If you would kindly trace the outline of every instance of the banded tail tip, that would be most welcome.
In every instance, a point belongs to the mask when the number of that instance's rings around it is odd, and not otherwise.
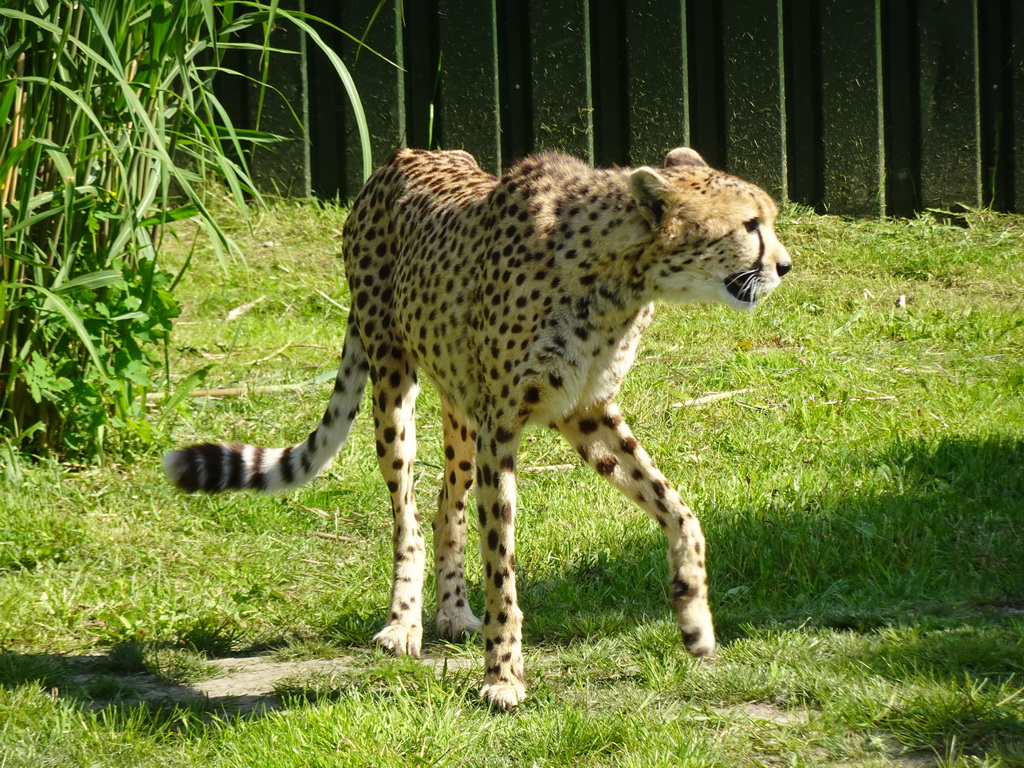
[[[193,493],[201,489],[198,474],[189,460],[187,450],[172,450],[163,454],[162,463],[165,475],[170,482],[185,492]]]
[[[163,468],[168,479],[179,488],[188,493],[200,491],[215,492],[227,489],[244,487],[236,475],[240,474],[242,463],[240,453],[242,446],[206,443],[168,452],[163,456]]]

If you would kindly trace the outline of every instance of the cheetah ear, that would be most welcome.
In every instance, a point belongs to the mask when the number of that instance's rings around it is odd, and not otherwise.
[[[630,190],[641,214],[654,229],[660,227],[667,207],[667,195],[669,188],[668,182],[654,169],[645,166],[636,169],[631,173],[629,182]]]
[[[686,166],[707,167],[707,164],[701,156],[693,149],[686,147],[680,147],[672,150],[665,156],[664,167],[667,168]]]

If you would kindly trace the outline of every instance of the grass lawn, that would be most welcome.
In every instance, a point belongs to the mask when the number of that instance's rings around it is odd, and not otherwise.
[[[696,663],[684,654],[669,607],[664,544],[658,528],[583,465],[556,433],[531,430],[522,443],[517,558],[530,694],[517,713],[500,715],[477,703],[483,648],[439,642],[428,620],[424,662],[391,659],[370,646],[388,603],[391,516],[378,471],[367,407],[333,467],[308,487],[287,496],[186,497],[162,479],[158,450],[96,467],[10,467],[0,485],[0,767],[57,766],[523,766],[1024,766],[1024,218],[967,213],[965,229],[929,216],[914,221],[852,222],[791,209],[779,224],[796,267],[761,309],[745,315],[720,307],[663,306],[619,398],[634,431],[703,520],[720,650],[713,663]],[[238,235],[246,260],[222,265],[202,242],[178,294],[186,305],[171,352],[177,377],[210,365],[204,388],[261,387],[242,397],[193,398],[163,425],[175,445],[213,438],[282,445],[302,440],[321,416],[331,384],[308,383],[337,369],[348,299],[339,256],[342,213],[333,208],[281,204]],[[427,386],[419,403],[418,503],[429,517],[439,485],[441,428],[436,394]],[[282,672],[251,696],[224,683],[256,665]],[[482,604],[475,532],[470,532],[470,600]],[[186,229],[169,258],[180,261],[193,238]],[[711,393],[731,393],[698,406],[683,403]]]

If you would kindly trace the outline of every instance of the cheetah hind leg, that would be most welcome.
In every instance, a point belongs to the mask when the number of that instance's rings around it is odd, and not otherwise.
[[[415,371],[402,360],[370,352],[370,358],[377,361],[373,382],[374,415],[378,459],[381,472],[390,494],[393,514],[393,580],[388,620],[385,626],[374,638],[375,643],[397,656],[420,657],[423,630],[422,621],[422,591],[425,562],[425,547],[414,496],[413,473],[416,446],[415,429],[415,401],[418,391]],[[397,404],[395,408],[386,407],[393,403]]]
[[[442,396],[445,469],[438,510],[433,522],[437,597],[437,610],[436,627],[439,635],[455,642],[480,631],[481,621],[473,613],[469,605],[464,574],[464,554],[467,526],[467,502],[475,470],[475,448],[476,432],[447,396]]]

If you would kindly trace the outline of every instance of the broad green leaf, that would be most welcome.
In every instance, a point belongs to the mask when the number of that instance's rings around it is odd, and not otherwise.
[[[39,285],[27,284],[22,287],[26,290],[35,291],[46,297],[46,301],[43,306],[44,311],[55,311],[64,317],[75,332],[91,358],[93,363],[99,371],[105,374],[106,367],[101,357],[85,327],[81,316],[68,305],[62,297]],[[0,284],[0,288],[13,287],[9,284]]]
[[[194,204],[189,204],[169,210],[159,212],[140,220],[137,225],[140,227],[151,227],[180,221],[194,217],[198,214],[198,209]]]

